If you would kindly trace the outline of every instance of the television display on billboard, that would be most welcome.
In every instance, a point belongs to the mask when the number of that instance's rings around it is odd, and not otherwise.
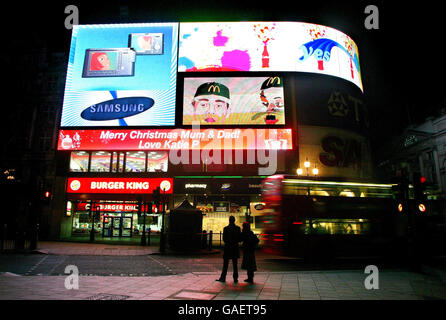
[[[354,83],[363,91],[358,54],[358,49],[355,43],[348,35],[329,27],[315,24],[296,22],[207,22],[191,23],[181,23],[179,39],[179,53],[178,72],[215,71],[270,71],[309,72],[325,74],[339,77]]]
[[[129,47],[134,49],[137,54],[163,54],[163,33],[137,33],[129,35]]]
[[[116,127],[121,126],[175,126],[175,104],[177,57],[178,23],[142,23],[140,24],[87,25],[78,25],[73,27],[61,123],[61,127],[100,126]]]
[[[135,52],[129,48],[121,48],[115,49],[108,48],[104,49],[87,49],[86,51],[83,71],[82,78],[91,77],[102,77],[125,76],[133,76],[134,72]]]
[[[282,77],[277,76],[275,77],[240,77],[184,78],[183,115],[183,124],[186,125],[198,124],[203,125],[285,125],[284,102],[284,86]]]

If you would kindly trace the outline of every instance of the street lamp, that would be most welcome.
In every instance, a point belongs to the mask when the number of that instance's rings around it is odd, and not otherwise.
[[[162,221],[160,237],[160,253],[164,253],[165,251],[165,236],[164,234],[165,222],[166,204],[166,193],[165,195],[166,189],[163,189],[163,196],[161,200],[162,206],[162,213],[161,211],[162,217]],[[160,196],[160,191],[158,191],[158,195]]]
[[[304,167],[306,168],[306,177],[309,178],[310,174],[309,169],[310,171],[311,164],[307,157],[304,163]],[[319,171],[315,164],[312,173],[315,177],[319,174]],[[302,176],[303,172],[303,169],[299,167],[296,171],[296,172],[298,176]],[[310,187],[308,184],[308,197],[310,194]]]
[[[305,163],[304,161],[304,166],[306,169],[306,177],[309,177],[310,175],[309,171],[311,166],[311,164],[307,157]],[[312,171],[312,173],[315,177],[316,176],[319,174],[319,171],[317,167],[316,169],[316,164]],[[296,171],[297,175],[300,176],[303,174],[303,169],[299,167]]]
[[[94,228],[95,220],[95,216],[100,214],[100,205],[93,201],[90,204],[90,215],[92,223],[92,227],[90,233],[90,242],[94,242],[95,238],[95,226]]]
[[[142,213],[143,217],[143,228],[141,236],[141,245],[144,246],[146,245],[146,236],[145,232],[146,226],[146,206],[144,201],[143,203],[141,197],[139,197],[138,200],[138,217],[140,217]]]

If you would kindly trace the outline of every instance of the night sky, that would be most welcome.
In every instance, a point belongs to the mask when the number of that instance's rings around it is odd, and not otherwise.
[[[194,21],[299,21],[323,24],[337,29],[351,36],[358,46],[365,94],[372,120],[372,143],[378,144],[389,136],[398,134],[408,124],[422,121],[427,116],[433,113],[436,107],[443,101],[443,81],[446,53],[440,44],[445,37],[443,9],[437,2],[431,1],[414,2],[392,1],[243,1],[183,1],[152,0],[148,1],[57,1],[41,1],[30,4],[16,3],[2,10],[3,33],[7,32],[5,39],[33,34],[44,40],[50,49],[68,54],[70,42],[71,31],[64,29],[65,14],[64,9],[67,4],[76,4],[80,12],[80,24],[135,22]],[[379,30],[367,30],[364,26],[365,15],[364,10],[368,4],[375,4],[379,10]],[[120,18],[120,5],[128,5],[130,17]],[[8,48],[14,50],[6,45],[9,40],[4,40],[3,44]]]

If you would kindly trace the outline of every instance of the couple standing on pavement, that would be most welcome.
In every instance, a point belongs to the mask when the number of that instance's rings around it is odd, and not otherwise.
[[[233,266],[233,275],[234,283],[238,283],[238,271],[237,260],[240,256],[239,249],[239,242],[242,242],[243,258],[241,268],[247,270],[248,279],[244,280],[246,282],[253,283],[254,273],[257,270],[255,258],[255,248],[259,240],[250,229],[250,225],[249,222],[243,222],[243,230],[241,231],[239,226],[235,225],[235,220],[234,216],[229,216],[229,225],[224,228],[223,233],[224,249],[223,260],[223,267],[221,277],[215,281],[225,282],[229,263],[229,260],[232,260]]]

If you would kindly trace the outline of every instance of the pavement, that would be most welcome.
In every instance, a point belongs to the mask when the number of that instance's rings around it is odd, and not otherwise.
[[[66,282],[73,284],[66,276],[20,276],[9,273],[0,274],[0,300],[427,300],[446,299],[446,289],[444,283],[438,283],[438,280],[429,276],[407,272],[400,272],[384,271],[379,273],[379,288],[367,290],[364,285],[365,274],[361,271],[320,271],[316,272],[256,272],[254,285],[241,282],[236,284],[231,281],[224,283],[215,281],[220,274],[216,272],[195,272],[179,275],[148,277],[122,277],[80,276],[78,281],[79,289],[69,289],[65,287]]]
[[[159,252],[158,247],[154,247],[133,245],[119,245],[109,244],[87,243],[63,242],[41,241],[38,244],[37,249],[33,252],[38,253],[60,255],[95,255],[118,256],[124,256],[147,255]]]
[[[79,275],[77,288],[66,288],[66,284],[70,285],[72,276],[67,270],[66,275],[49,276],[41,275],[19,275],[8,272],[0,273],[0,300],[187,300],[356,300],[429,300],[446,299],[446,285],[438,275],[418,273],[401,270],[379,270],[378,289],[366,289],[364,284],[368,275],[362,270],[287,271],[283,272],[256,272],[253,285],[243,282],[245,271],[240,271],[240,283],[233,283],[230,267],[226,284],[215,281],[219,276],[219,271],[199,272],[189,272],[181,274],[150,276],[95,276]],[[111,246],[100,244],[79,244],[73,243],[39,242],[38,250],[49,255],[148,255],[158,252],[156,247]]]

